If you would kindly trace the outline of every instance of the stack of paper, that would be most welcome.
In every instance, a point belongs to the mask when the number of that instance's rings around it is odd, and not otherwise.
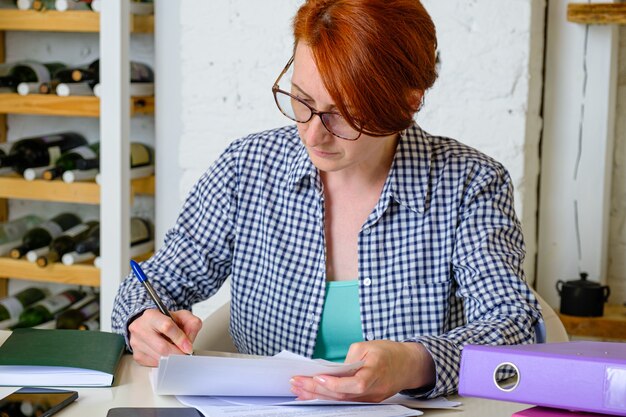
[[[166,395],[251,396],[292,397],[289,380],[296,375],[304,376],[325,375],[344,376],[353,375],[364,363],[359,361],[351,364],[343,364],[320,360],[309,359],[289,352],[282,352],[274,357],[245,357],[241,355],[230,357],[175,355],[161,358],[158,367],[152,375],[155,394]]]
[[[206,415],[224,417],[233,415],[251,417],[271,415],[290,417],[294,415],[314,415],[318,417],[336,417],[365,416],[390,417],[417,416],[423,414],[415,408],[452,408],[461,404],[441,398],[433,401],[422,401],[401,395],[396,395],[379,404],[320,400],[306,401],[297,401],[290,389],[289,381],[294,375],[311,376],[320,374],[342,376],[352,376],[364,363],[341,364],[318,359],[314,360],[290,352],[284,351],[273,357],[263,357],[233,354],[214,356],[197,355],[192,356],[178,355],[161,358],[158,368],[152,371],[152,380],[154,391],[158,394],[175,394],[182,404],[196,408]]]

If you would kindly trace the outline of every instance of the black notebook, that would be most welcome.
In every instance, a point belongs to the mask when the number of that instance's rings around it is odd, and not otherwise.
[[[124,338],[120,335],[107,332],[53,329],[41,329],[21,328],[13,331],[7,340],[0,347],[0,386],[43,386],[100,387],[112,385],[115,372],[125,348]]]

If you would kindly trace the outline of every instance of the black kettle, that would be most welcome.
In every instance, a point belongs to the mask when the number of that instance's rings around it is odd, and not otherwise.
[[[610,294],[610,288],[607,286],[603,286],[596,282],[587,280],[588,273],[583,272],[579,274],[582,279],[566,281],[558,280],[556,284],[556,288],[560,297],[560,312],[567,315],[587,317],[598,317],[603,315],[604,303],[607,301]]]

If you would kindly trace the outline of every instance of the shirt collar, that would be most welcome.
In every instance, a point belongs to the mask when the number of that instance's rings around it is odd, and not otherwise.
[[[311,161],[304,145],[300,141],[299,135],[296,129],[294,127],[295,140],[299,141],[299,146],[298,146],[288,173],[288,185],[293,190],[300,186],[311,185],[317,185],[320,181],[318,171]],[[308,178],[308,184],[305,183]]]
[[[401,133],[389,176],[383,189],[382,197],[386,200],[390,198],[415,211],[423,213],[426,207],[426,200],[428,196],[428,187],[430,179],[430,170],[432,147],[428,134],[421,129],[417,124],[413,125]],[[302,144],[298,149],[291,165],[288,176],[288,184],[293,190],[298,186],[315,186],[321,190],[319,173],[311,161],[305,148]],[[296,138],[299,133],[295,132]]]
[[[415,211],[423,213],[427,207],[428,189],[430,181],[430,174],[432,150],[432,145],[429,139],[429,135],[416,124],[413,125],[401,133],[394,158],[391,171],[385,187],[389,197]]]

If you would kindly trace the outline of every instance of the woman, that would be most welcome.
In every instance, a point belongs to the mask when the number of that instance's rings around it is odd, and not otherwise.
[[[541,318],[536,301],[524,280],[522,266],[524,251],[520,226],[513,210],[511,181],[504,167],[482,154],[451,139],[428,135],[412,122],[426,90],[434,84],[436,37],[432,21],[418,0],[308,0],[294,18],[295,53],[272,87],[278,108],[297,124],[248,136],[233,143],[191,190],[175,227],[168,232],[164,247],[142,266],[174,315],[175,323],[155,310],[141,286],[129,276],[120,288],[113,316],[114,330],[124,334],[137,362],[154,367],[161,355],[188,353],[202,323],[188,311],[192,304],[212,296],[231,275],[231,334],[239,352],[271,356],[284,348],[303,355],[350,362],[362,360],[366,363],[353,377],[293,377],[291,390],[301,399],[322,398],[378,402],[398,392],[431,397],[456,391],[462,345],[533,343],[533,327]]]

